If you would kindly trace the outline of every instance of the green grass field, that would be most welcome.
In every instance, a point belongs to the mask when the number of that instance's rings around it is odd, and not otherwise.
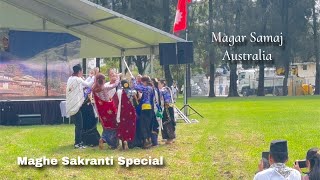
[[[190,104],[206,118],[202,119],[195,115],[191,117],[201,121],[196,124],[177,123],[177,141],[171,145],[166,145],[162,143],[159,147],[146,150],[136,149],[124,152],[119,150],[107,150],[101,151],[96,148],[89,148],[82,150],[73,149],[74,125],[11,127],[0,126],[0,179],[52,179],[56,178],[63,179],[112,179],[203,179],[252,179],[261,156],[261,151],[268,150],[270,141],[274,139],[288,139],[289,153],[289,160],[288,165],[292,166],[294,160],[304,158],[307,150],[311,147],[320,146],[320,97],[316,96],[303,97],[223,98],[193,98],[189,100]],[[68,167],[64,166],[39,168],[29,167],[19,167],[16,162],[17,156],[38,157],[45,156],[49,158],[75,157],[80,156],[86,158],[101,158],[112,155],[115,159],[120,156],[131,158],[155,157],[164,156],[166,165],[162,167],[149,167],[140,166],[127,169],[118,165],[97,167],[96,166]]]

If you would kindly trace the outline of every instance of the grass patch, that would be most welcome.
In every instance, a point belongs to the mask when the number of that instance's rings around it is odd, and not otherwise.
[[[177,123],[177,140],[175,144],[167,146],[162,144],[158,147],[147,150],[135,149],[125,152],[117,150],[108,150],[100,151],[96,148],[88,148],[84,150],[73,150],[74,132],[74,125],[12,127],[0,126],[0,179],[40,179],[47,178],[52,179],[57,177],[61,179],[90,179],[94,178],[105,179],[109,178],[124,179],[199,179],[252,179],[257,168],[257,164],[260,159],[261,152],[268,149],[270,141],[274,139],[287,139],[289,147],[289,160],[288,165],[292,165],[294,160],[304,158],[307,150],[312,147],[320,145],[320,122],[320,96],[310,96],[306,97],[271,97],[237,98],[190,98],[188,102],[206,118],[202,119],[194,115],[201,123],[191,124]],[[135,167],[128,169],[117,165],[98,167],[93,166],[77,167],[68,167],[64,166],[39,168],[17,166],[16,160],[18,156],[58,158],[58,160],[65,156],[72,158],[79,156],[86,158],[100,158],[113,156],[115,160],[120,156],[131,158],[155,157],[164,156],[166,164],[164,167]],[[182,105],[180,100],[178,107]]]

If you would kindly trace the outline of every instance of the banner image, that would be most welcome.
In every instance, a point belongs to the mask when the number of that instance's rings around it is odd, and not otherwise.
[[[80,49],[80,39],[76,37],[66,33],[39,32],[23,31],[13,31],[0,31],[0,37],[1,41],[0,46],[0,99],[8,99],[16,97],[63,97],[65,94],[66,82],[71,73],[71,68],[69,64],[73,61],[78,61]]]

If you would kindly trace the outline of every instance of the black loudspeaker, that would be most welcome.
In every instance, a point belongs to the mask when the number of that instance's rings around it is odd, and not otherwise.
[[[177,48],[175,43],[161,43],[160,42],[159,47],[160,65],[167,65],[174,64],[178,64],[176,53]]]
[[[189,64],[194,62],[193,44],[193,42],[178,42],[177,45],[177,54],[178,64]]]

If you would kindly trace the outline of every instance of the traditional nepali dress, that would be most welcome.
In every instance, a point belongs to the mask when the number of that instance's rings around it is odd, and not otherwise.
[[[134,139],[136,131],[136,112],[131,100],[133,94],[131,90],[126,90],[122,89],[118,91],[119,103],[117,117],[118,126],[117,133],[118,138],[123,141],[132,142]]]
[[[82,140],[84,144],[84,145],[93,146],[97,146],[99,143],[100,135],[97,129],[97,120],[92,102],[91,101],[91,96],[90,98],[91,92],[91,88],[86,87],[84,90],[84,93],[85,101],[81,107],[80,110],[82,112],[83,124]]]
[[[132,94],[130,99],[132,103],[135,108],[136,114],[136,128],[134,140],[133,142],[128,142],[128,146],[130,149],[133,148],[138,147],[142,147],[143,145],[142,137],[140,129],[140,122],[141,108],[140,99],[139,97],[140,93],[134,90],[135,92],[136,93]]]
[[[152,144],[153,146],[157,146],[158,144],[158,140],[159,128],[162,127],[162,112],[161,103],[160,92],[158,88],[156,87],[152,88],[154,89],[153,108],[154,112],[153,111],[153,116],[151,124],[152,135],[151,140],[152,140]]]
[[[118,146],[117,129],[117,125],[116,118],[117,108],[115,103],[114,102],[113,97],[115,93],[115,89],[118,85],[119,84],[119,80],[118,80],[113,84],[106,83],[103,87],[102,91],[98,92],[99,93],[94,93],[94,97],[95,103],[103,129],[102,137],[101,137],[111,148],[115,148]]]
[[[171,95],[171,91],[168,87],[164,87],[160,90],[164,101],[164,109],[162,121],[162,127],[163,125],[162,134],[162,138],[164,139],[171,140],[176,138],[175,130],[176,122],[175,124],[174,113],[173,104]]]
[[[83,121],[83,115],[80,109],[82,106],[85,100],[84,91],[84,87],[91,87],[93,83],[94,82],[85,82],[82,78],[75,76],[70,76],[67,82],[66,97],[66,110],[67,114],[74,123],[75,125],[75,145],[80,144],[82,143]]]
[[[139,106],[141,107],[141,110],[139,118],[139,125],[138,129],[139,133],[138,133],[144,142],[145,144],[145,141],[151,138],[151,122],[154,115],[153,108],[153,98],[154,94],[153,89],[151,86],[145,86],[141,84],[137,84],[135,79],[133,79],[134,89],[136,89],[138,91],[142,92],[142,97],[141,97]]]

